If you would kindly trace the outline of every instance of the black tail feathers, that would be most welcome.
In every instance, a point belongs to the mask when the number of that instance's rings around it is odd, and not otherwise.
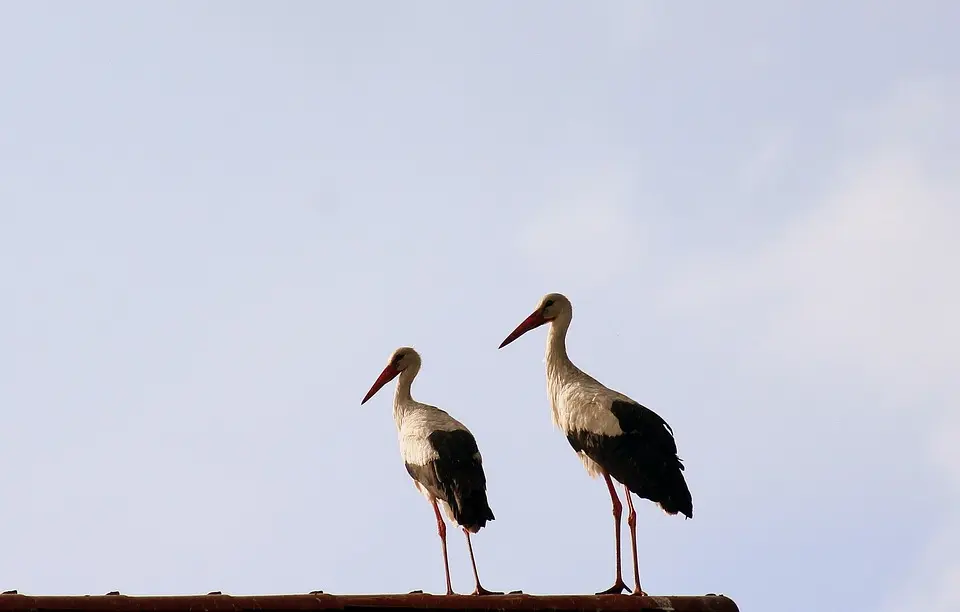
[[[495,520],[495,516],[489,506],[485,490],[476,490],[462,495],[457,495],[451,507],[456,522],[471,533],[475,533],[485,526],[488,521]]]
[[[678,513],[685,515],[688,519],[693,518],[693,506],[691,497],[689,493],[684,497],[679,497],[669,496],[659,502],[660,507],[666,512],[671,515],[675,515]]]
[[[660,507],[671,516],[680,513],[684,515],[689,519],[693,517],[693,506],[692,497],[686,482],[681,471],[677,470],[666,480],[665,485],[659,493],[657,501]]]

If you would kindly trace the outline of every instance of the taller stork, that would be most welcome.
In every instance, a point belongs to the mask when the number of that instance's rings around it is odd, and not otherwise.
[[[502,594],[484,589],[481,585],[472,547],[471,536],[495,518],[488,504],[486,493],[486,480],[481,457],[475,438],[463,424],[439,408],[415,401],[411,395],[411,386],[421,367],[421,356],[411,347],[401,347],[392,353],[387,365],[363,399],[361,404],[365,403],[381,388],[394,378],[400,376],[395,391],[393,412],[398,432],[401,454],[407,471],[417,488],[433,507],[441,540],[446,582],[447,595],[453,595],[447,554],[446,527],[439,506],[453,523],[461,527],[466,537],[476,585],[473,595],[491,595]]]
[[[572,319],[572,304],[563,294],[552,293],[543,297],[536,309],[500,344],[501,349],[525,333],[547,323],[551,323],[546,346],[546,379],[554,424],[560,428],[592,477],[603,476],[612,500],[616,543],[616,579],[613,586],[597,594],[616,594],[628,589],[622,578],[620,544],[622,506],[611,478],[623,484],[627,503],[635,583],[634,594],[642,595],[637,558],[636,519],[631,493],[655,502],[669,515],[681,513],[690,519],[693,515],[692,497],[682,474],[684,467],[678,456],[672,429],[659,415],[623,394],[606,387],[574,365],[567,354],[565,338]]]

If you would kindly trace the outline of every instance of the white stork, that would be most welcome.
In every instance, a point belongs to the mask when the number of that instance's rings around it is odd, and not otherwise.
[[[691,519],[693,514],[692,498],[682,473],[683,469],[671,428],[659,415],[626,396],[606,387],[574,365],[567,355],[565,340],[572,318],[572,306],[569,299],[557,292],[543,297],[536,309],[501,344],[500,349],[527,332],[547,323],[551,323],[546,346],[546,377],[554,424],[560,428],[592,477],[602,476],[611,495],[616,536],[616,581],[612,587],[597,594],[617,594],[627,589],[621,574],[620,533],[622,507],[611,479],[615,479],[624,485],[631,536],[635,582],[634,594],[642,595],[637,558],[636,519],[631,493],[657,503],[669,515],[680,513]]]
[[[498,595],[502,593],[485,590],[480,583],[470,537],[495,518],[488,504],[486,493],[486,480],[481,457],[475,438],[464,425],[439,408],[415,401],[411,395],[411,386],[421,367],[421,357],[412,347],[402,347],[394,351],[387,365],[361,402],[363,404],[392,379],[399,376],[394,398],[394,418],[397,426],[401,453],[406,469],[417,488],[433,506],[442,547],[447,595],[453,595],[450,576],[446,540],[446,528],[438,503],[452,522],[461,527],[466,537],[476,585],[473,595]]]

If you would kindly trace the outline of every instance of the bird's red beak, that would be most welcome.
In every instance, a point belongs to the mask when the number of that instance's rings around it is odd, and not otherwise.
[[[367,401],[385,385],[398,375],[400,371],[394,368],[392,364],[388,364],[384,369],[365,396],[361,402],[361,405]]]
[[[524,334],[550,321],[550,319],[543,317],[542,311],[538,309],[524,320],[501,344],[498,348],[502,348],[515,340]]]

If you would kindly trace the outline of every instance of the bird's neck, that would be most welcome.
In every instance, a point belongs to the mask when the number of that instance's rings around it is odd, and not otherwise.
[[[419,370],[419,366],[412,366],[403,371],[399,376],[395,391],[394,402],[394,416],[398,426],[399,426],[404,415],[415,403],[412,397],[411,390],[412,384]]]
[[[562,372],[574,367],[568,356],[566,346],[566,335],[570,325],[572,317],[568,315],[564,315],[555,319],[551,322],[547,336],[546,351],[545,358],[548,370],[558,372]]]
[[[555,425],[562,426],[562,413],[565,404],[562,400],[563,391],[571,381],[577,380],[580,372],[568,357],[566,346],[566,335],[572,318],[568,315],[562,318],[559,317],[552,322],[548,331],[545,357],[546,369],[547,389],[551,407],[552,419]]]

